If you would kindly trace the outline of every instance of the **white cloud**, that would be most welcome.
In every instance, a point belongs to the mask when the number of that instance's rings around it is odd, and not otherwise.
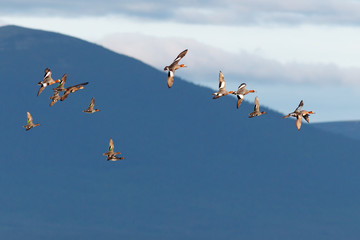
[[[19,0],[15,1],[9,0],[3,0],[0,4],[0,13],[5,14],[13,13],[23,15],[31,15],[44,16],[48,17],[49,11],[52,16],[76,16],[80,17],[89,16],[121,15],[133,18],[143,19],[164,20],[185,23],[216,24],[225,25],[247,25],[290,24],[313,24],[360,25],[360,2],[352,0],[304,0],[300,1],[296,0],[234,0],[212,1],[206,0],[190,1],[160,0],[150,2],[146,0],[121,1],[109,0],[98,1],[92,0],[82,0],[77,1],[65,0],[58,2],[50,0]]]
[[[218,76],[219,70],[223,70],[228,90],[235,90],[241,82],[247,83],[248,89],[254,89],[257,93],[246,96],[246,101],[253,102],[255,96],[259,96],[261,105],[266,107],[270,107],[285,114],[294,110],[300,100],[304,100],[306,109],[315,111],[317,115],[312,118],[310,122],[349,120],[360,120],[360,112],[353,111],[353,107],[350,103],[358,102],[360,97],[359,84],[360,68],[354,67],[340,67],[335,64],[327,63],[310,63],[290,62],[284,63],[249,52],[231,53],[218,48],[212,47],[190,39],[182,38],[169,38],[155,37],[147,35],[131,33],[132,34],[112,34],[102,39],[99,43],[115,51],[141,60],[162,71],[164,66],[172,62],[179,52],[187,48],[190,50],[180,63],[185,63],[188,67],[177,71],[176,76],[200,85],[216,89],[218,85]],[[166,81],[164,76],[164,87]],[[335,108],[337,114],[333,113]]]
[[[0,26],[4,26],[9,24],[8,23],[0,19]]]
[[[360,74],[360,68],[342,68],[333,63],[310,63],[290,62],[284,63],[255,54],[243,51],[239,53],[231,53],[218,48],[206,45],[191,39],[181,38],[162,38],[139,34],[131,33],[133,34],[113,34],[105,37],[98,42],[104,46],[115,51],[141,60],[151,65],[160,70],[166,65],[171,63],[178,53],[187,48],[189,49],[188,54],[181,60],[189,67],[177,74],[196,83],[208,86],[208,82],[216,82],[218,71],[222,70],[227,77],[238,81],[246,81],[246,79],[252,79],[259,82],[273,82],[290,84],[303,83],[309,83],[317,85],[334,85],[339,84],[346,85],[359,84],[358,77]]]

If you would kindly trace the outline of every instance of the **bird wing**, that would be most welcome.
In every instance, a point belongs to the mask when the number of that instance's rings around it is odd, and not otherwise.
[[[30,113],[28,111],[27,113],[27,121],[28,123],[32,123],[33,121],[33,119]]]
[[[167,84],[169,88],[171,88],[173,84],[174,80],[174,72],[170,70],[168,73]]]
[[[301,111],[302,108],[304,104],[303,105],[303,101],[302,99],[298,106],[295,110],[294,112],[298,112]]]
[[[93,108],[95,104],[95,100],[94,97],[92,97],[91,102],[89,106],[89,108]]]
[[[246,85],[247,84],[243,83],[239,85],[238,90],[239,90],[246,87]]]
[[[94,107],[95,103],[95,101],[94,96],[91,100],[91,103],[89,105],[87,110],[92,111]]]
[[[67,77],[67,74],[64,74],[62,77],[58,87],[64,87]]]
[[[43,81],[44,83],[48,83],[51,82],[52,79],[51,74],[52,74],[49,68],[46,68],[45,71],[45,73]]]
[[[48,68],[47,67],[44,71],[45,75],[44,73],[44,81],[47,77],[51,76],[51,70]]]
[[[254,111],[259,111],[259,100],[257,96],[255,98]]]
[[[44,86],[41,86],[37,94],[38,97],[45,88]]]
[[[189,49],[186,49],[180,53],[174,60],[173,63],[178,63],[186,54],[188,50]]]
[[[112,138],[110,138],[109,145],[109,152],[112,152],[113,154],[114,150],[114,144]]]
[[[297,114],[296,126],[298,131],[299,129],[300,131],[301,126],[302,116],[300,113],[298,116]]]
[[[225,91],[225,79],[223,74],[220,70],[219,77],[219,89],[224,89]]]
[[[167,84],[168,82],[168,87],[171,88],[174,83],[174,72],[173,71],[169,71],[168,75]]]
[[[70,93],[70,91],[68,88],[61,97],[60,100],[61,101],[62,101],[66,99]]]
[[[305,114],[304,116],[303,114],[304,119],[309,123],[309,119],[310,115],[309,114]]]
[[[285,119],[283,118],[287,118],[293,115],[292,114],[292,113],[291,113],[287,115],[281,118]]]
[[[54,91],[54,92],[52,96],[50,97],[49,98],[53,100],[54,100],[54,99],[59,97],[59,92],[55,90]]]
[[[86,83],[81,83],[70,87],[68,88],[67,89],[75,87],[87,85],[89,82],[84,82]]]
[[[52,101],[49,106],[51,107],[52,106],[58,101],[56,100],[52,100]]]
[[[237,101],[237,108],[239,108],[239,107],[243,100],[244,99],[238,96],[240,95],[237,95],[238,100]]]

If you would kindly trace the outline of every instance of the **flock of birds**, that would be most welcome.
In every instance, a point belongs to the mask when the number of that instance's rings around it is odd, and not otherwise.
[[[40,88],[37,94],[38,97],[46,87],[54,84],[59,83],[57,87],[53,89],[53,94],[50,98],[51,100],[50,107],[54,105],[58,100],[63,101],[68,97],[70,93],[72,93],[85,88],[83,87],[89,83],[87,82],[64,88],[67,76],[65,73],[61,79],[54,80],[51,76],[51,70],[46,67],[43,81],[39,81]],[[237,90],[238,91],[227,91],[225,87],[225,79],[223,74],[220,70],[219,77],[219,90],[211,95],[214,95],[213,100],[229,94],[233,94],[237,96],[237,108],[239,108],[245,96],[250,93],[254,93],[256,90],[246,90],[246,83],[241,83]],[[174,82],[175,71],[187,65],[183,64],[179,64],[179,61],[188,53],[188,48],[180,53],[170,65],[165,67],[163,71],[168,71],[167,84],[170,89]],[[315,113],[312,111],[301,110],[304,104],[302,99],[300,103],[294,111],[283,117],[284,118],[290,117],[295,117],[297,130],[300,130],[301,124],[303,117],[308,123],[310,115]],[[109,147],[108,151],[102,155],[107,156],[107,161],[113,161],[122,160],[125,158],[116,156],[121,152],[114,152],[114,144],[112,138],[110,138]],[[266,111],[259,111],[259,100],[256,95],[255,100],[254,111],[249,114],[249,118],[250,118],[266,114]],[[27,131],[41,124],[34,124],[31,114],[27,111],[27,125],[23,126]],[[87,109],[82,111],[86,113],[94,113],[100,111],[99,109],[94,109],[95,101],[94,97],[93,97],[90,104]],[[62,96],[59,95],[63,92]]]
[[[215,93],[211,94],[214,95],[213,99],[217,99],[221,97],[229,94],[233,94],[237,96],[237,107],[238,109],[243,100],[245,96],[249,93],[254,93],[256,90],[246,90],[246,83],[241,83],[237,90],[238,91],[227,91],[225,87],[225,79],[223,74],[220,70],[219,77],[219,90]],[[187,54],[188,48],[179,54],[175,59],[171,65],[165,67],[163,71],[168,71],[168,76],[167,83],[169,88],[171,88],[173,84],[175,70],[176,70],[182,67],[186,67],[186,65],[184,64],[179,65],[179,61]],[[315,113],[312,111],[301,110],[304,104],[302,99],[298,107],[294,111],[283,117],[286,118],[291,116],[296,118],[296,124],[297,130],[300,130],[303,117],[309,124],[309,118],[310,114],[314,114]],[[254,111],[249,114],[249,118],[250,118],[262,115],[266,113],[265,111],[260,112],[259,107],[259,101],[258,97],[255,97]]]

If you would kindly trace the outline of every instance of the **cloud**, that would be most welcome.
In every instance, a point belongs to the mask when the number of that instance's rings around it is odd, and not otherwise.
[[[70,1],[70,0],[57,1],[47,0],[19,0],[15,1],[9,0],[3,0],[0,4],[0,14],[7,14],[11,13],[22,14],[31,14],[39,16],[77,16],[81,17],[88,16],[121,15],[139,19],[164,20],[182,23],[233,25],[301,24],[319,24],[356,25],[360,24],[360,2],[352,0],[319,0],[315,1],[311,0],[294,1],[272,0],[225,0],[221,1],[207,0],[199,0],[195,1],[185,0],[181,1],[167,0],[160,0],[150,2],[146,0],[120,1],[114,0],[105,0],[101,1],[89,0]]]
[[[209,83],[216,82],[219,70],[223,71],[226,78],[239,83],[244,82],[250,79],[260,83],[297,84],[302,84],[307,83],[315,85],[354,85],[359,84],[358,77],[360,74],[360,68],[342,68],[332,63],[308,63],[292,62],[282,63],[276,60],[266,58],[256,54],[243,51],[239,53],[231,53],[218,48],[206,45],[191,39],[181,38],[161,38],[140,34],[133,33],[129,34],[114,34],[108,35],[99,41],[98,43],[117,52],[139,59],[151,65],[160,70],[166,65],[170,64],[181,51],[187,48],[189,49],[188,54],[180,61],[188,66],[186,70],[181,69],[177,75],[196,83],[209,86]]]
[[[0,19],[0,26],[4,26],[9,24],[8,23]]]

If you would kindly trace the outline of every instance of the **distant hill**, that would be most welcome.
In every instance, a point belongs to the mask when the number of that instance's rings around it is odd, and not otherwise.
[[[263,108],[268,114],[252,119],[247,117],[253,106],[246,101],[236,110],[236,100],[228,96],[213,101],[211,94],[214,91],[176,78],[170,90],[166,83],[166,73],[153,68],[135,59],[115,53],[95,44],[60,34],[11,26],[0,28],[1,130],[0,201],[0,236],[4,239],[136,239],[208,239],[236,239],[299,240],[358,239],[360,235],[358,224],[360,218],[359,155],[358,141],[323,131],[305,122],[298,133],[293,119],[281,119],[282,115],[270,109]],[[46,67],[52,68],[53,78],[59,78],[67,72],[67,86],[89,81],[85,89],[72,94],[64,101],[49,107],[52,85],[37,97],[38,84]],[[114,140],[115,150],[121,151],[126,160],[117,162],[107,162],[102,154],[107,151],[110,136]],[[26,122],[26,111],[30,111],[35,121],[42,125],[27,132],[22,127]],[[92,114],[82,113],[94,95],[99,112]],[[175,73],[180,77],[184,68]],[[253,101],[253,95],[247,99]]]
[[[353,139],[360,140],[360,121],[342,121],[338,122],[331,122],[317,123],[312,126],[314,126],[318,128],[326,131],[331,132],[337,135],[340,135],[348,137]]]

